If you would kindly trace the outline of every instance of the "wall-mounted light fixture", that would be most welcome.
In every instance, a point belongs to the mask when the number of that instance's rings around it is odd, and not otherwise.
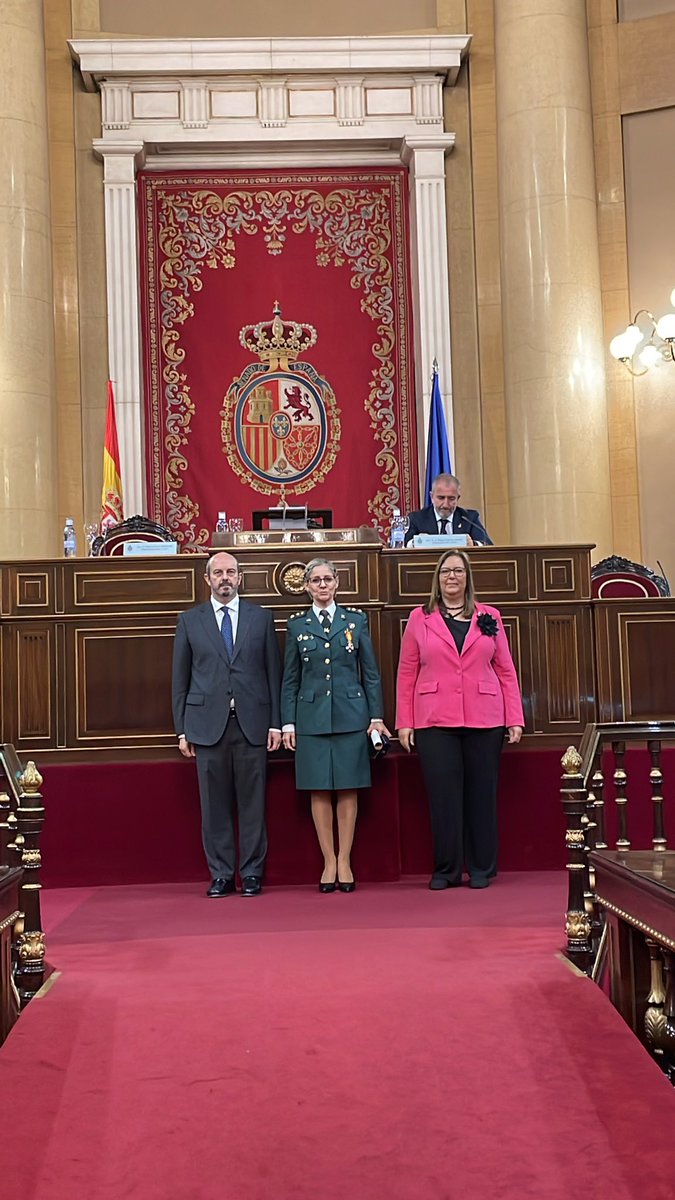
[[[646,374],[648,370],[665,362],[675,362],[675,311],[666,313],[657,320],[647,309],[640,309],[623,332],[612,339],[609,346],[610,354],[624,365],[633,376],[640,376]],[[670,297],[671,303],[675,309],[675,288]]]

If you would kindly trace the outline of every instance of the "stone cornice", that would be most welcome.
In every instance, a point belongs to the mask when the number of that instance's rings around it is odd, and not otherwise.
[[[471,40],[467,35],[431,35],[369,37],[198,39],[98,39],[69,41],[71,55],[79,67],[86,87],[92,91],[104,80],[124,78],[129,80],[141,77],[187,77],[196,75],[273,74],[304,75],[385,72],[438,73],[447,85],[454,84]]]

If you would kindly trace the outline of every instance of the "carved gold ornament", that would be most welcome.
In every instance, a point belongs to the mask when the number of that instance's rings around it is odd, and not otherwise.
[[[18,950],[19,958],[23,961],[35,961],[44,959],[46,949],[43,931],[32,931],[21,934],[18,940]]]
[[[589,917],[585,912],[578,910],[571,910],[567,913],[566,920],[566,934],[569,939],[576,940],[586,940],[590,938],[591,930],[591,921]]]
[[[43,778],[40,774],[34,761],[29,760],[23,772],[19,777],[18,781],[24,794],[33,794],[38,793],[43,782]]]
[[[561,759],[561,764],[566,775],[577,774],[582,764],[582,759],[578,751],[575,747],[570,745]]]
[[[585,838],[584,830],[579,830],[567,829],[565,837],[566,845],[571,846],[579,845],[583,846]]]
[[[300,594],[304,589],[304,575],[305,569],[304,565],[294,564],[288,564],[282,571],[280,575],[280,582],[287,592],[294,594]]]

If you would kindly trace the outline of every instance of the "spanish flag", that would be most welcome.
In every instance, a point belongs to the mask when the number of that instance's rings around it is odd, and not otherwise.
[[[107,414],[103,461],[103,478],[101,520],[100,524],[102,532],[124,520],[120,459],[115,416],[113,382],[108,380],[107,391]]]

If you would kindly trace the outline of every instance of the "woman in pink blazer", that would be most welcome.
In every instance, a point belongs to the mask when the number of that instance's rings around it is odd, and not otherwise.
[[[430,806],[434,860],[430,889],[439,890],[460,885],[464,863],[468,871],[470,887],[485,888],[496,873],[497,845],[497,790],[500,756],[506,732],[510,743],[520,742],[524,724],[520,689],[499,611],[476,600],[469,558],[463,551],[449,550],[440,558],[435,570],[428,604],[412,611],[402,639],[397,680],[397,725],[401,744],[408,753],[415,746],[419,754]]]

